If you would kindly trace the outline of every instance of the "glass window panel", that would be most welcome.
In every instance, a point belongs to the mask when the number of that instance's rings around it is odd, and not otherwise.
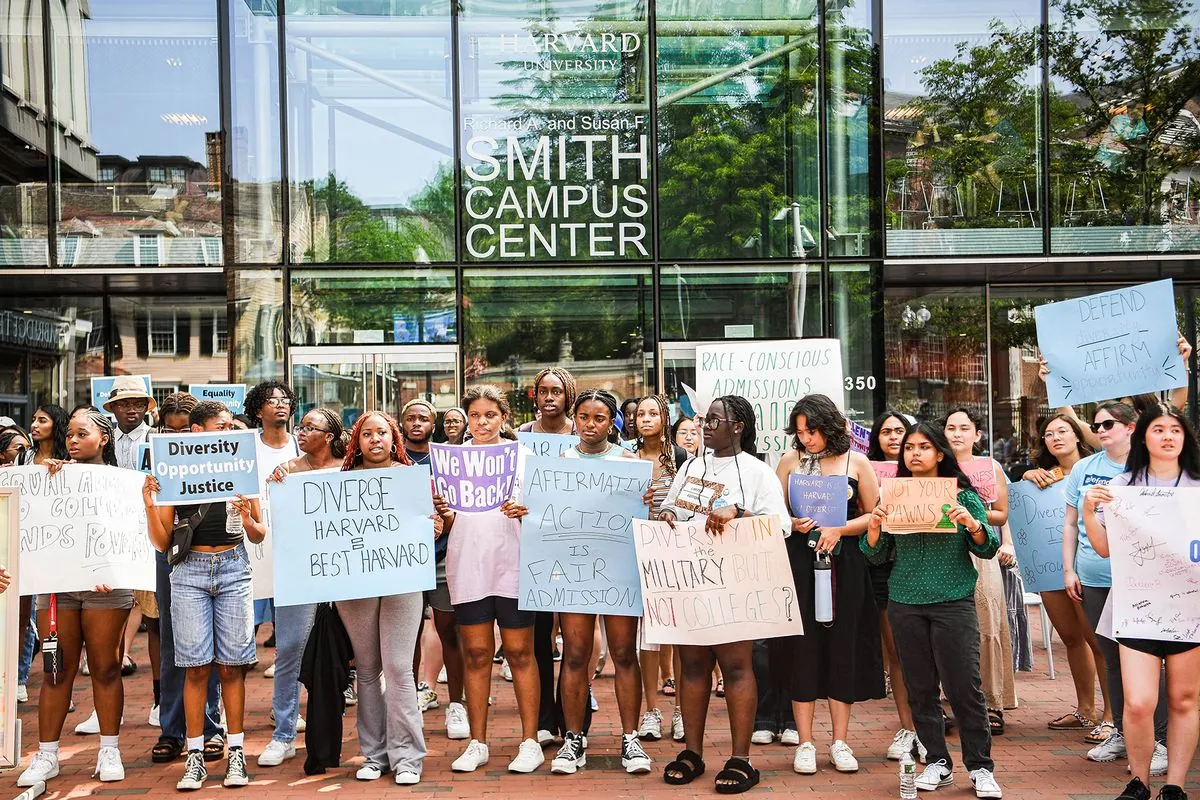
[[[238,270],[227,273],[229,308],[232,315],[231,330],[233,353],[232,373],[238,380],[252,385],[265,380],[284,379],[284,353],[283,278],[279,270]]]
[[[882,385],[883,365],[874,363],[874,335],[872,293],[875,277],[873,268],[868,265],[837,265],[830,265],[830,304],[832,319],[832,335],[840,341],[842,348],[843,373],[846,381],[845,388],[846,413],[849,418],[869,427],[875,413],[876,390]]]
[[[646,395],[654,386],[653,297],[652,277],[649,268],[619,267],[605,270],[604,274],[564,275],[561,270],[541,269],[512,270],[469,268],[464,275],[463,323],[465,328],[465,383],[494,383],[509,393],[517,423],[533,418],[532,379],[545,366],[560,365],[572,370],[581,388],[595,387],[610,390],[621,398]]]
[[[211,145],[219,135],[220,120],[217,9],[209,0],[179,0],[164,4],[146,0],[69,0],[55,3],[55,83],[58,130],[56,172],[61,182],[59,197],[59,258],[62,266],[181,266],[206,264],[202,238],[221,235],[220,150]],[[147,230],[159,238],[151,253],[141,236]],[[66,253],[62,237],[79,237]]]
[[[310,270],[291,272],[292,343],[299,345],[329,344],[430,343],[452,342],[457,340],[455,272],[447,269],[425,269],[405,274],[383,274],[379,272]]]
[[[194,383],[219,383],[228,381],[228,362],[226,356],[214,352],[212,346],[212,325],[213,307],[225,305],[225,298],[218,295],[192,296],[130,297],[112,296],[110,300],[109,330],[113,351],[109,374],[150,374],[155,387],[184,386]]]
[[[280,140],[277,4],[253,0],[227,0],[232,30],[230,47],[231,79],[230,95],[232,115],[230,122],[231,204],[228,214],[232,219],[234,260],[242,264],[273,264],[281,262],[283,242],[281,194],[280,189],[282,177]],[[294,222],[302,232],[309,214],[293,209]],[[305,241],[304,233],[296,233],[297,240]]]
[[[887,252],[888,256],[975,255],[1042,252],[1043,248],[1039,158],[1039,69],[1040,3],[1036,0],[1007,0],[992,4],[964,3],[957,0],[889,0],[884,5],[885,167],[887,222]]]
[[[649,189],[651,161],[647,93],[647,37],[646,4],[637,0],[581,0],[567,4],[551,4],[536,0],[463,0],[460,33],[464,201],[464,258],[471,261],[648,259],[653,255]]]
[[[48,163],[44,55],[42,4],[39,0],[8,0],[0,12],[0,123],[0,267],[47,265],[49,256],[47,244],[50,197],[47,188]]]
[[[729,259],[794,258],[819,252],[819,228],[817,80],[819,74],[816,4],[802,0],[753,0],[736,4],[711,0],[661,0],[657,4],[658,79],[659,223],[663,258]]]
[[[12,372],[7,379],[21,385],[28,396],[27,403],[19,404],[25,415],[17,421],[28,425],[30,415],[39,403],[56,403],[68,409],[90,397],[90,377],[104,374],[103,308],[101,298],[69,297],[46,298],[3,295],[0,299],[0,350],[12,348],[23,363],[23,350],[31,353],[32,363],[28,376]]]
[[[408,0],[386,3],[366,3],[349,0],[305,0],[287,5],[289,158],[292,205],[291,243],[296,262],[423,263],[454,260],[452,75],[450,3],[446,0],[429,3]]]
[[[663,340],[722,340],[730,338],[754,338],[777,339],[821,335],[822,329],[821,267],[802,264],[766,268],[758,266],[733,266],[705,267],[674,264],[661,267],[660,297]]]
[[[1113,3],[1105,0],[1052,0],[1050,33],[1051,101],[1049,112],[1052,142],[1051,156],[1052,250],[1057,253],[1118,253],[1197,251],[1200,247],[1200,114],[1195,100],[1200,82],[1200,6],[1192,0],[1169,3]]]

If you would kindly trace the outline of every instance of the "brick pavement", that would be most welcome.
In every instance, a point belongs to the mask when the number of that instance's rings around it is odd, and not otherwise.
[[[652,775],[628,776],[619,769],[618,735],[611,666],[594,686],[601,706],[590,735],[589,766],[576,776],[549,776],[549,763],[532,775],[509,775],[504,769],[516,750],[518,726],[512,691],[496,672],[491,723],[491,764],[474,774],[451,774],[450,764],[466,744],[445,739],[442,707],[425,713],[429,754],[422,783],[410,789],[397,787],[387,778],[369,784],[355,781],[352,774],[360,763],[349,710],[342,769],[309,778],[302,771],[303,754],[275,769],[258,769],[253,760],[268,742],[271,681],[263,678],[261,666],[248,677],[248,707],[253,713],[246,730],[252,782],[242,795],[262,791],[279,800],[314,800],[329,792],[364,798],[407,791],[459,797],[553,797],[569,791],[575,800],[714,797],[712,777],[728,753],[728,735],[722,701],[714,701],[706,744],[709,772],[689,787],[667,787],[660,779],[661,768],[680,747],[667,740],[646,745],[656,764]],[[1111,800],[1125,783],[1124,762],[1102,765],[1086,762],[1080,733],[1048,731],[1046,721],[1072,709],[1073,693],[1061,643],[1054,640],[1058,680],[1048,679],[1045,651],[1035,646],[1035,671],[1017,676],[1021,707],[1007,714],[1008,732],[995,740],[994,755],[1005,798],[1071,798],[1075,800]],[[70,733],[92,708],[87,678],[78,679],[74,694],[78,710],[68,718],[62,743],[62,774],[50,784],[47,798],[75,798],[85,796],[177,796],[174,786],[183,764],[152,765],[149,754],[158,732],[146,723],[151,691],[142,635],[138,637],[133,656],[143,667],[126,681],[126,723],[120,740],[127,776],[122,783],[101,784],[90,778],[99,741]],[[753,748],[752,759],[764,775],[754,792],[829,799],[898,797],[897,766],[882,757],[897,726],[890,700],[856,705],[850,737],[862,769],[854,776],[836,773],[826,759],[829,732],[827,711],[818,710],[819,773],[802,777],[791,772],[793,749],[777,745]],[[38,741],[36,706],[22,705],[26,761]],[[955,786],[937,792],[939,798],[973,798],[966,775],[959,769]],[[235,792],[219,787],[224,765],[217,763],[199,799]],[[0,775],[0,797],[16,795],[16,773]],[[40,680],[35,671],[29,690],[35,700]],[[272,650],[259,652],[264,665],[272,662]],[[1040,641],[1039,625],[1034,619],[1034,642]],[[660,697],[660,707],[668,710],[671,701]],[[444,708],[445,686],[438,690]]]

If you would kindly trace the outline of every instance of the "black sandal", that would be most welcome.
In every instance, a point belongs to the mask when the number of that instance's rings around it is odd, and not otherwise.
[[[758,784],[760,780],[760,772],[756,769],[745,759],[735,757],[729,759],[725,764],[723,769],[715,776],[715,788],[718,794],[734,794],[746,792]],[[724,783],[720,781],[734,781],[731,783]]]
[[[161,736],[152,749],[152,763],[169,763],[175,761],[182,755],[185,744],[183,741],[164,736]]]
[[[686,785],[705,773],[705,765],[700,755],[689,749],[685,749],[678,754],[675,760],[666,765],[663,775],[665,783],[672,785]]]
[[[212,762],[220,760],[225,757],[225,740],[222,734],[217,734],[205,741],[203,751],[203,758],[205,762]]]
[[[1004,734],[1005,730],[1005,724],[1003,712],[999,710],[992,709],[988,709],[987,712],[991,734],[993,736],[999,736]]]

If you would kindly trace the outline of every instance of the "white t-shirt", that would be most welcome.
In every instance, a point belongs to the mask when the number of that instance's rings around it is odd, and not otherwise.
[[[735,456],[718,458],[710,453],[703,456],[689,459],[677,474],[662,508],[672,511],[677,519],[687,521],[698,515],[706,515],[709,507],[717,509],[740,504],[746,516],[775,516],[781,533],[786,537],[791,533],[790,516],[779,479],[770,467],[750,454],[742,452]]]

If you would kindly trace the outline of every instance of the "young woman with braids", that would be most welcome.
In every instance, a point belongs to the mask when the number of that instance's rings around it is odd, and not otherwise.
[[[728,395],[713,400],[703,418],[704,455],[689,460],[676,476],[658,518],[673,525],[675,521],[704,517],[706,532],[719,536],[730,521],[745,516],[769,516],[781,535],[790,535],[790,517],[778,479],[771,468],[757,458],[755,414],[749,402],[740,396]],[[716,791],[725,794],[745,792],[760,781],[760,774],[748,760],[758,693],[752,668],[752,640],[711,646],[679,646],[682,669],[680,696],[685,729],[686,748],[665,768],[664,781],[674,785],[688,784],[704,772],[703,750],[705,729],[714,664],[719,663],[724,677],[733,754],[716,777]]]
[[[529,432],[563,434],[573,434],[575,430],[572,414],[577,393],[576,379],[568,370],[556,366],[543,369],[534,377],[534,400],[539,415],[537,419],[519,426],[518,432]]]
[[[275,613],[276,649],[273,680],[272,715],[274,723],[272,739],[257,760],[259,767],[276,767],[297,754],[294,742],[299,731],[299,676],[302,659],[316,613],[316,603],[288,606],[276,606]],[[347,452],[346,436],[340,417],[329,409],[317,408],[307,413],[295,429],[296,439],[301,455],[278,466],[268,478],[268,482],[281,482],[291,473],[337,468],[342,464]],[[286,537],[288,532],[276,530],[274,534]]]
[[[420,781],[426,750],[412,664],[424,603],[423,591],[408,593],[336,602],[337,609],[354,648],[358,687],[357,731],[365,762],[355,775],[360,780],[374,780],[390,769],[397,785],[414,785]],[[385,412],[371,411],[359,418],[352,429],[342,464],[342,471],[376,470],[410,466],[397,421]],[[331,420],[320,410],[310,413],[305,419],[318,415],[323,429]],[[435,537],[441,534],[441,522],[435,519]]]
[[[434,506],[443,521],[449,539],[447,555],[447,579],[456,617],[465,670],[465,689],[471,739],[464,753],[451,764],[455,772],[472,772],[489,762],[490,752],[487,743],[488,702],[495,646],[494,629],[498,623],[505,654],[511,670],[521,724],[521,742],[517,756],[508,766],[509,771],[527,773],[536,770],[545,759],[537,739],[539,674],[534,655],[534,612],[518,609],[520,518],[529,512],[519,501],[519,484],[513,494],[499,509],[481,513],[456,515],[442,496],[434,496]],[[511,414],[507,399],[495,386],[483,385],[469,388],[463,399],[471,440],[466,446],[481,446],[501,443]],[[524,459],[522,450],[518,460],[518,476]]]

